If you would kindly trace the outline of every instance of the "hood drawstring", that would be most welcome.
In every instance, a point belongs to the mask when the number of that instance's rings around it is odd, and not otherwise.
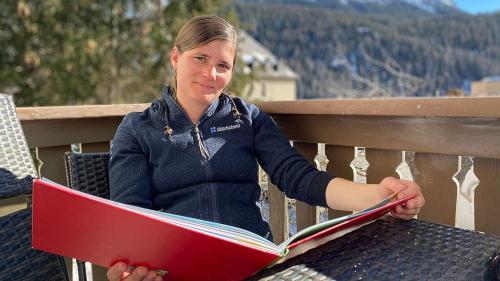
[[[163,129],[164,134],[171,140],[172,140],[173,129],[169,126],[168,118],[169,110],[163,94],[159,100],[162,105],[164,108],[165,125]],[[232,96],[227,93],[223,92],[220,94],[223,95],[228,98],[228,99],[231,104],[231,112],[233,113],[233,117],[238,118],[240,118],[241,114],[237,108]]]
[[[163,129],[164,134],[171,140],[172,140],[173,129],[169,126],[168,118],[169,110],[164,98],[163,94],[162,96],[159,100],[162,105],[164,108],[165,125]]]
[[[222,92],[222,95],[226,96],[229,100],[231,104],[231,111],[233,112],[233,116],[236,118],[239,118],[241,115],[241,113],[239,112],[235,103],[232,96],[229,94],[225,92]]]

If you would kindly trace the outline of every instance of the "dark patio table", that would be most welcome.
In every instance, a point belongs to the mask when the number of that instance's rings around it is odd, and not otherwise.
[[[248,280],[483,280],[486,264],[491,256],[500,246],[500,237],[438,224],[418,220],[402,221],[389,216],[352,232],[275,266],[264,270],[253,276]]]

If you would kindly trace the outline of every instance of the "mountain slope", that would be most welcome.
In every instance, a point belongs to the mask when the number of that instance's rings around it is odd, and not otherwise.
[[[473,16],[462,14],[443,16],[405,17],[367,14],[349,11],[338,11],[311,6],[284,4],[258,4],[238,3],[236,8],[242,23],[249,33],[276,55],[288,63],[301,77],[299,84],[299,98],[334,97],[412,96],[435,95],[454,88],[467,88],[470,81],[480,79],[485,76],[500,74],[500,14]]]
[[[241,0],[241,2],[245,2],[250,4],[257,3],[262,5],[275,4],[300,5],[305,6],[326,8],[337,11],[359,12],[368,14],[404,16],[442,15],[450,15],[463,13],[457,8],[453,0]]]

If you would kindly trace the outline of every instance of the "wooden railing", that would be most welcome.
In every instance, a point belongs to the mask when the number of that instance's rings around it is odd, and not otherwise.
[[[326,170],[340,177],[354,180],[354,174],[351,163],[355,155],[355,147],[364,147],[369,166],[366,172],[367,182],[376,183],[386,176],[398,176],[398,168],[406,167],[413,172],[403,177],[415,180],[422,187],[427,203],[419,215],[420,219],[479,230],[489,233],[500,234],[500,203],[500,112],[500,98],[445,98],[441,99],[329,100],[274,102],[264,102],[258,104],[261,109],[271,114],[281,129],[294,142],[294,146],[308,159],[313,162],[318,153],[318,143],[326,143],[326,156],[329,160]],[[118,124],[127,112],[144,110],[148,104],[114,105],[18,108],[17,112],[22,124],[29,146],[36,149],[36,156],[41,164],[39,170],[41,175],[66,184],[62,154],[71,149],[71,144],[79,144],[84,152],[107,151]],[[277,243],[287,236],[287,201],[283,194],[269,184],[270,223]],[[318,212],[316,208],[297,202],[297,228],[301,229],[318,221]],[[459,171],[459,164],[464,158],[460,156],[472,156],[474,163],[472,169],[466,173]],[[336,217],[344,213],[329,210],[329,217]],[[474,181],[474,173],[480,182]]]
[[[409,99],[310,101],[286,102],[271,102],[259,104],[262,110],[270,112],[279,126],[289,138],[295,141],[295,145],[311,162],[316,154],[316,143],[326,143],[326,155],[329,160],[327,171],[344,178],[353,179],[354,174],[350,164],[354,157],[354,147],[364,147],[369,166],[366,172],[367,182],[378,182],[385,176],[398,176],[397,167],[405,163],[413,172],[407,177],[416,181],[422,188],[427,202],[418,218],[425,220],[479,230],[494,234],[500,234],[500,203],[500,102],[500,98],[445,98],[443,99]],[[280,236],[283,223],[282,196],[270,187],[271,203],[280,202],[271,208],[270,221],[276,236]],[[297,224],[299,229],[314,223],[317,218],[315,208],[301,204],[297,206]],[[473,168],[466,173],[459,170],[459,164],[465,158],[459,156],[471,156],[474,160]],[[415,152],[411,159],[403,159],[404,151]],[[331,218],[340,215],[330,211]],[[480,182],[474,180],[474,173]]]

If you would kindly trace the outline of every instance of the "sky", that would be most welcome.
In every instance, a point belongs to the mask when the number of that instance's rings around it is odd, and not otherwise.
[[[500,0],[455,0],[456,5],[461,9],[465,11],[473,14],[482,13],[492,13],[490,12],[500,11]]]

